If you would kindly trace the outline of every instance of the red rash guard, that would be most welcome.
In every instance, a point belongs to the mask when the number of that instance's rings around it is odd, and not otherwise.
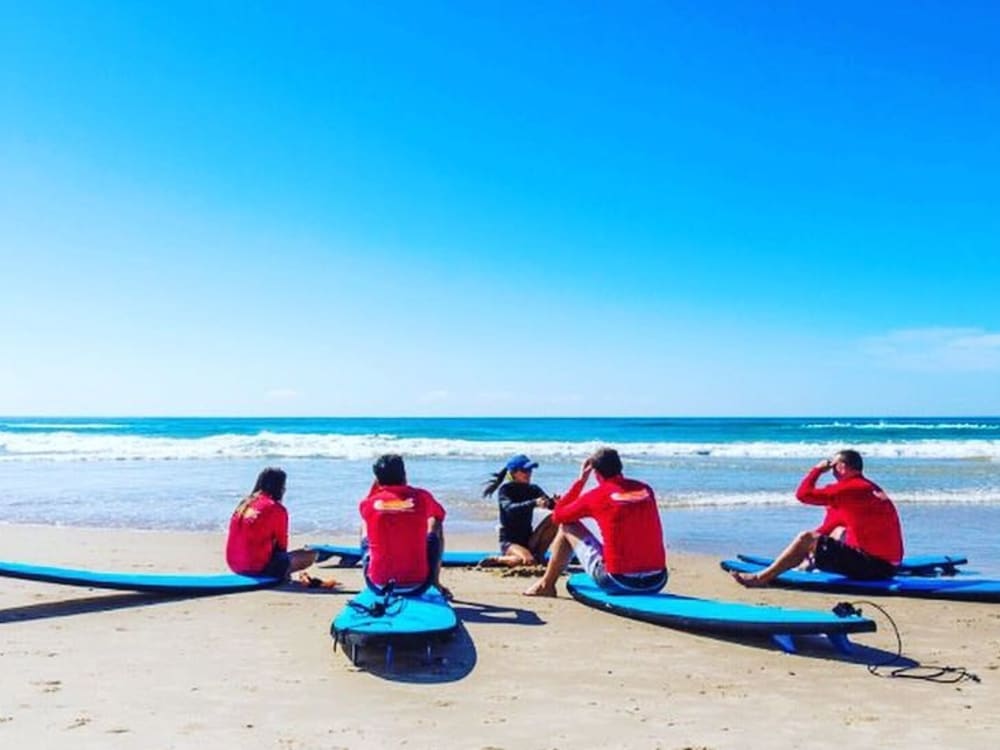
[[[276,550],[286,551],[288,543],[288,517],[286,508],[262,491],[242,501],[231,516],[226,552],[227,563],[234,572],[244,574],[256,574],[265,568]]]
[[[846,523],[839,511],[835,506],[828,506],[824,518],[821,523],[813,532],[822,535],[828,535],[838,527],[844,527],[845,531],[844,544],[850,544],[849,537],[846,531]]]
[[[359,511],[365,522],[370,556],[368,576],[377,585],[384,586],[391,580],[402,586],[421,584],[429,575],[427,552],[428,519],[433,518],[443,523],[446,512],[431,494],[423,489],[401,485],[397,486],[374,486],[371,492],[359,505]]]
[[[877,485],[858,473],[852,474],[821,488],[816,488],[816,482],[823,471],[814,467],[802,481],[796,493],[797,499],[805,504],[834,506],[837,521],[846,528],[845,543],[893,565],[898,565],[903,558],[903,542],[900,523],[896,509],[887,494]],[[820,528],[827,527],[826,521]]]
[[[654,493],[647,484],[619,476],[607,479],[599,479],[597,487],[581,495],[586,479],[578,479],[558,502],[551,516],[556,523],[570,523],[590,516],[597,521],[603,539],[605,568],[609,574],[627,575],[662,570],[667,566],[661,523]]]

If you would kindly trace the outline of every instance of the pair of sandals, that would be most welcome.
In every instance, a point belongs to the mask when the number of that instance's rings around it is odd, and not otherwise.
[[[334,589],[340,586],[340,582],[333,579],[323,579],[312,576],[305,572],[300,572],[294,581],[307,588],[314,589]]]

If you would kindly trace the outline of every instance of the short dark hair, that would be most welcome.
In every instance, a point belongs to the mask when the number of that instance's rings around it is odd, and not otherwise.
[[[608,478],[616,476],[622,473],[622,463],[618,452],[614,449],[607,447],[602,447],[597,450],[590,456],[589,461],[594,470],[604,478]]]
[[[268,467],[261,471],[257,478],[256,482],[251,494],[255,494],[259,492],[266,494],[276,501],[282,501],[285,492],[287,475],[285,471],[279,468],[273,467]]]
[[[863,460],[860,453],[854,450],[846,449],[838,452],[837,457],[852,470],[859,471],[863,471]]]
[[[373,472],[379,484],[386,486],[391,486],[402,485],[406,483],[405,465],[402,456],[397,454],[384,454],[377,459],[373,465]]]

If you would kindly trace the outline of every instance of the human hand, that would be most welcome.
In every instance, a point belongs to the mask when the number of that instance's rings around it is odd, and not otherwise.
[[[580,474],[581,479],[589,477],[590,474],[593,469],[590,458],[585,459],[581,465]]]
[[[829,470],[833,467],[833,462],[828,459],[824,459],[816,464],[814,468],[820,470],[821,472],[825,472]]]

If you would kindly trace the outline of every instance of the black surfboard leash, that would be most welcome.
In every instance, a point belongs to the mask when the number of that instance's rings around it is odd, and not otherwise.
[[[892,627],[896,641],[896,653],[884,661],[866,664],[867,671],[874,676],[884,678],[915,679],[944,684],[951,684],[967,681],[981,683],[979,676],[964,667],[933,665],[919,663],[887,669],[893,664],[904,659],[901,634],[894,620],[885,608],[869,600],[858,600],[851,602],[840,602],[833,609],[834,613],[841,617],[849,615],[862,615],[861,605],[868,605],[880,611]]]

